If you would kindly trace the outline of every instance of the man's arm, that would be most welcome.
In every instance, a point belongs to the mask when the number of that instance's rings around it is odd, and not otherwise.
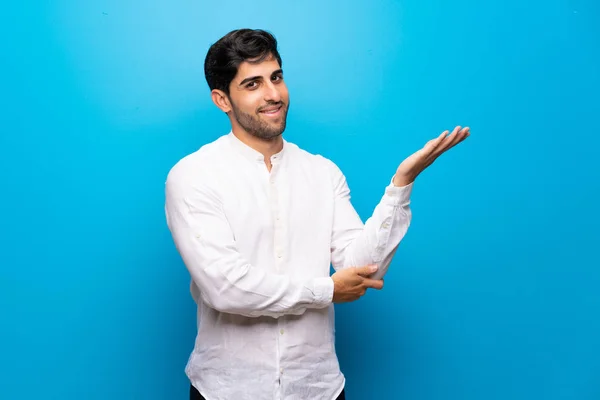
[[[451,133],[447,131],[426,143],[424,147],[405,159],[399,166],[392,180],[372,215],[363,226],[360,218],[350,203],[350,192],[344,176],[339,169],[332,163],[335,192],[335,213],[332,242],[332,265],[337,269],[354,265],[377,264],[379,268],[377,272],[369,277],[380,280],[385,274],[401,240],[405,236],[412,218],[410,207],[410,196],[415,179],[444,153],[466,139],[470,134],[470,127],[456,126]]]
[[[321,277],[300,281],[293,280],[287,276],[272,274],[251,264],[243,258],[236,247],[232,232],[224,215],[218,196],[208,188],[195,186],[191,188],[170,175],[166,184],[166,198],[165,209],[167,222],[176,246],[192,278],[199,288],[203,300],[210,306],[222,312],[238,314],[250,317],[269,316],[276,318],[285,314],[303,314],[307,308],[323,308],[331,304],[333,298],[334,284],[331,277]]]
[[[334,221],[332,237],[332,265],[336,270],[355,265],[363,265],[374,264],[378,265],[378,271],[369,276],[374,279],[381,279],[386,273],[399,244],[408,230],[412,216],[410,208],[410,199],[413,183],[397,188],[392,182],[387,186],[380,201],[376,206],[371,217],[363,224],[362,220],[351,203],[350,190],[344,175],[335,164],[331,163],[333,174],[335,193],[335,204]]]

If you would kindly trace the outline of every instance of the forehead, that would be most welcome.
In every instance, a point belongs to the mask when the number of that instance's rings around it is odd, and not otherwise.
[[[281,68],[278,62],[274,57],[270,56],[259,63],[252,63],[245,61],[240,64],[235,78],[234,79],[235,82],[239,82],[247,78],[257,76],[266,77],[270,77],[273,72],[278,70]]]

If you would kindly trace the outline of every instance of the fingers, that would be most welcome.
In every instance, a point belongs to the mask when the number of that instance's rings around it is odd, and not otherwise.
[[[454,146],[463,141],[470,135],[470,128],[468,127],[464,127],[458,135],[457,134],[458,137],[455,142],[451,144],[451,145],[449,148],[455,147]]]
[[[445,148],[454,141],[455,141],[457,137],[463,128],[460,126],[456,126],[453,130],[451,134],[447,136],[443,142],[436,150],[440,150],[443,148]]]
[[[469,133],[469,129],[470,128],[466,127],[457,132],[451,141],[450,141],[446,144],[444,146],[440,146],[436,151],[436,157],[447,151],[466,139],[467,136],[468,138]]]
[[[375,289],[380,290],[382,289],[384,284],[383,281],[384,280],[377,280],[366,278],[363,281],[363,285],[367,288],[371,288]]]
[[[440,135],[438,137],[427,142],[424,148],[427,153],[432,153],[437,149],[447,136],[449,132],[449,131],[446,130]]]
[[[469,136],[470,132],[470,127],[465,127],[458,126],[453,129],[452,133],[445,138],[431,153],[431,158],[429,164],[435,160],[440,155],[458,144],[463,141]]]
[[[444,146],[444,150],[442,151],[445,151],[453,147],[462,141],[468,136],[470,128],[469,127],[465,127],[461,129],[455,129],[455,132],[453,132],[454,137]]]
[[[378,267],[375,263],[374,265],[369,265],[361,267],[356,267],[355,269],[357,274],[362,276],[365,277],[370,275],[376,271],[377,271]]]

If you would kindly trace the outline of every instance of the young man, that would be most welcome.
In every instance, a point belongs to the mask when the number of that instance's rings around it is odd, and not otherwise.
[[[456,127],[450,135],[447,130],[400,164],[371,216],[364,225],[351,203],[349,189],[343,174],[333,162],[319,155],[313,155],[282,139],[290,102],[275,38],[266,31],[243,29],[230,32],[209,49],[205,62],[205,73],[214,104],[227,115],[231,123],[231,131],[180,160],[169,172],[166,183],[166,218],[175,243],[192,278],[191,293],[197,304],[197,338],[186,368],[191,384],[190,399],[259,400],[288,399],[325,400],[344,399],[345,378],[340,370],[334,344],[334,303],[356,301],[368,288],[382,289],[382,279],[401,240],[407,231],[411,218],[409,201],[413,183],[417,176],[441,154],[467,137],[470,129]],[[330,265],[337,271],[329,276]]]

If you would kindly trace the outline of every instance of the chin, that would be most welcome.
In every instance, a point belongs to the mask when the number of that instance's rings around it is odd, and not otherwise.
[[[281,136],[283,134],[283,130],[278,131],[270,133],[267,137],[267,138],[272,140],[277,138]]]

